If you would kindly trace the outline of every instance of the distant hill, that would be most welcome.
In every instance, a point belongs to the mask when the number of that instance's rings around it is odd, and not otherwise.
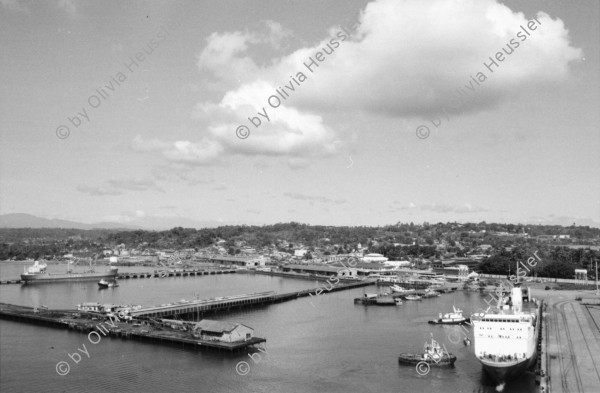
[[[82,230],[96,229],[151,230],[167,230],[176,227],[194,228],[198,229],[205,228],[215,228],[224,225],[237,225],[237,222],[201,221],[183,217],[147,217],[135,219],[128,224],[109,222],[104,222],[88,224],[72,221],[57,219],[47,219],[23,213],[8,214],[0,215],[0,228],[55,228],[84,229]]]
[[[20,213],[8,214],[0,215],[0,228],[68,228],[88,230],[91,229],[115,229],[132,230],[141,229],[140,227],[136,226],[122,224],[118,223],[106,222],[88,224],[72,221],[56,219],[48,219],[35,216],[30,214]]]

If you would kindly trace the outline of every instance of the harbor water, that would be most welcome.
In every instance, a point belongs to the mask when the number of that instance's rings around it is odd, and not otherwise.
[[[354,305],[353,299],[378,288],[370,287],[322,294],[267,306],[207,316],[211,319],[243,323],[255,329],[255,335],[267,339],[266,346],[249,354],[191,350],[172,346],[104,337],[93,342],[83,333],[4,320],[0,320],[0,359],[2,366],[0,389],[4,392],[291,392],[495,392],[495,386],[485,377],[470,348],[463,345],[464,330],[457,326],[428,325],[427,321],[452,310],[454,304],[467,314],[485,308],[484,295],[473,292],[458,292],[389,307]],[[267,291],[286,292],[325,286],[323,282],[250,274],[119,280],[119,287],[99,290],[96,282],[28,285],[0,285],[0,302],[58,309],[72,309],[83,302],[153,305],[172,303],[183,299],[206,298]],[[398,353],[403,352],[419,352],[431,335],[458,358],[454,368],[433,368],[422,376],[413,366],[398,366]],[[505,387],[504,392],[536,392],[534,373],[529,372]],[[2,262],[0,266],[0,279],[16,279],[24,264]]]

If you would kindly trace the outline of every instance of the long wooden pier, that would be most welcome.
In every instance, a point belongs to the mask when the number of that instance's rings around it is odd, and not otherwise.
[[[277,303],[318,294],[322,294],[372,285],[372,282],[364,281],[359,282],[341,283],[334,285],[326,286],[316,288],[279,294],[272,292],[264,292],[245,295],[181,302],[176,303],[144,308],[130,312],[131,317],[145,317],[164,318],[168,317],[172,318],[195,314],[200,315],[211,312],[227,311],[231,309],[260,306]]]

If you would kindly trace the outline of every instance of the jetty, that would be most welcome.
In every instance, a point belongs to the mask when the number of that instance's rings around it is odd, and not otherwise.
[[[110,318],[96,313],[71,310],[53,310],[0,303],[0,318],[10,320],[78,331],[87,334],[89,339],[93,343],[98,341],[103,337],[119,338],[173,345],[198,349],[214,349],[232,352],[243,350],[261,343],[266,343],[266,338],[253,337],[244,341],[225,342],[214,340],[204,340],[195,338],[192,334],[189,327],[184,324],[175,325],[158,320],[149,320],[136,323],[129,323],[118,318]]]
[[[308,296],[357,288],[373,284],[365,281],[333,285],[329,288],[316,288],[279,294],[275,292],[265,292],[200,300],[182,301],[175,303],[149,307],[131,311],[130,315],[137,318],[144,317],[161,318],[172,317],[181,317],[187,315],[200,315],[239,308],[246,308],[269,305]]]
[[[208,313],[225,312],[235,308],[245,308],[268,305],[318,294],[323,294],[370,285],[370,282],[353,282],[334,286],[330,288],[320,288],[284,293],[266,292],[201,300],[187,301],[133,310],[126,315],[111,316],[97,312],[50,309],[43,307],[37,308],[0,303],[0,319],[4,319],[74,330],[92,335],[105,336],[115,338],[135,339],[141,341],[175,345],[186,347],[215,349],[229,351],[243,350],[267,341],[263,338],[253,337],[245,341],[229,342],[197,339],[190,332],[192,323],[178,319],[184,316],[203,316]],[[169,316],[175,319],[164,319]]]

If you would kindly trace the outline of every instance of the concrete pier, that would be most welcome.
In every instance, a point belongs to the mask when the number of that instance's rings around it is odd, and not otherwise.
[[[600,321],[595,319],[594,313],[588,310],[587,306],[580,301],[575,300],[574,290],[540,294],[548,304],[545,320],[544,339],[542,347],[543,353],[541,359],[542,378],[540,386],[542,392],[595,392],[600,390],[600,332],[598,328]]]
[[[87,334],[89,338],[94,336],[96,341],[102,337],[133,339],[141,341],[173,345],[197,349],[210,349],[227,351],[231,352],[245,350],[258,344],[266,343],[266,338],[254,337],[244,341],[228,342],[200,340],[193,337],[189,331],[183,331],[179,329],[171,329],[155,320],[134,324],[117,319],[110,319],[95,313],[78,312],[71,310],[39,310],[29,307],[0,303],[0,318],[10,320],[78,331]]]

